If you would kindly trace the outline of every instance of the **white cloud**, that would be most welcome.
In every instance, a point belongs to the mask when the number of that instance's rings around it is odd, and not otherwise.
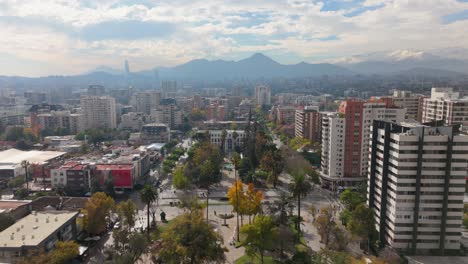
[[[315,58],[337,58],[355,54],[389,50],[426,50],[457,46],[468,49],[468,39],[465,35],[468,21],[458,21],[448,24],[442,24],[442,17],[468,9],[468,4],[454,0],[367,0],[360,5],[334,11],[322,11],[324,3],[320,1],[298,0],[263,0],[259,1],[237,0],[220,1],[184,0],[158,1],[151,5],[138,4],[124,5],[116,0],[95,1],[43,0],[18,1],[12,0],[0,0],[0,16],[16,18],[7,22],[0,17],[0,44],[3,52],[16,57],[20,60],[31,60],[50,65],[62,65],[63,73],[79,73],[101,65],[121,67],[122,61],[127,58],[132,62],[132,68],[137,70],[177,64],[196,58],[237,58],[232,54],[244,54],[248,52],[265,51],[283,53],[294,53],[297,57],[311,61]],[[164,22],[175,26],[175,32],[164,38],[86,40],[81,34],[85,27],[95,24],[122,20]],[[253,13],[268,15],[268,20],[249,17]],[[345,15],[358,10],[364,10],[351,18]],[[17,74],[35,75],[39,73],[22,72],[19,68]],[[35,23],[31,21],[44,21],[44,23]]]

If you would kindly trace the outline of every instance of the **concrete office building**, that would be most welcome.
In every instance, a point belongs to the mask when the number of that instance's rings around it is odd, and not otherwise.
[[[117,128],[117,122],[116,103],[114,97],[104,96],[82,96],[80,99],[80,104],[83,117],[83,124],[85,129],[94,128]]]
[[[394,248],[402,250],[408,250],[414,254],[435,250],[442,254],[448,250],[458,250],[460,246],[463,212],[463,201],[465,189],[465,178],[467,174],[468,148],[468,136],[459,132],[457,128],[449,126],[429,126],[418,123],[401,122],[399,123],[376,120],[373,124],[370,142],[368,181],[368,206],[374,210],[376,226],[382,242]]]

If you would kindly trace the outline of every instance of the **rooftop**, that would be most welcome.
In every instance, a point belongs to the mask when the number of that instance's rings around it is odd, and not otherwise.
[[[39,212],[31,214],[21,219],[11,226],[0,233],[0,247],[7,247],[18,248],[24,246],[36,246],[67,222],[78,215],[78,212],[55,211],[51,212]]]
[[[67,153],[66,152],[48,151],[39,151],[35,150],[29,151],[24,151],[16,149],[8,149],[0,152],[0,164],[19,164],[23,161],[26,160],[32,163],[37,163],[39,164],[47,162],[47,161],[61,156]]]
[[[95,165],[97,170],[131,170],[133,167],[133,165],[131,164],[97,164]]]
[[[11,211],[9,210],[14,210],[19,207],[22,206],[29,204],[32,201],[28,200],[0,200],[0,213],[7,212]]]

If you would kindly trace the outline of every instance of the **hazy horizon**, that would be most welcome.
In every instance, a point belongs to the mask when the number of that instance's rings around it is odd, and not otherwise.
[[[159,67],[171,67],[194,59],[225,60],[240,60],[260,52],[283,64],[330,62],[348,62],[356,60],[353,56],[388,52],[398,58],[423,56],[419,51],[439,51],[434,55],[441,55],[446,48],[460,48],[463,54],[468,47],[466,32],[468,26],[468,0],[342,0],[320,1],[307,0],[287,1],[197,1],[180,0],[166,1],[128,0],[78,1],[29,1],[21,2],[2,0],[0,6],[0,75],[35,76],[82,74],[101,66],[122,69],[124,60],[129,60],[132,72]]]

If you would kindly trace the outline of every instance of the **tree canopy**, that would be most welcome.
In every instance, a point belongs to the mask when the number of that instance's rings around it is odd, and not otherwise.
[[[160,258],[166,263],[176,264],[195,263],[225,263],[225,250],[222,246],[222,236],[214,231],[213,227],[204,220],[202,212],[199,209],[191,213],[185,213],[171,220],[167,226],[161,234],[161,247],[158,253]]]
[[[84,209],[84,230],[91,234],[98,234],[103,233],[106,229],[106,218],[108,218],[115,205],[114,200],[109,196],[102,192],[94,193],[86,203]]]
[[[273,219],[269,216],[263,216],[261,215],[256,217],[253,223],[246,225],[241,228],[241,232],[245,235],[245,239],[243,241],[246,251],[249,256],[253,256],[258,253],[260,255],[261,261],[263,264],[264,255],[266,250],[270,250],[274,248],[276,243],[276,239],[278,234],[277,228]]]

